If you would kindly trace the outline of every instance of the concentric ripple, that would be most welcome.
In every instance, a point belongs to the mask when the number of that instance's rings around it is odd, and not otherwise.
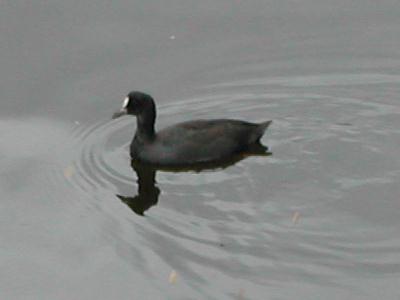
[[[88,190],[100,188],[109,188],[118,183],[132,183],[132,176],[130,171],[124,168],[128,163],[122,160],[127,159],[129,162],[129,157],[123,148],[127,148],[129,137],[123,142],[126,144],[121,147],[116,147],[112,143],[124,129],[126,127],[132,124],[126,120],[122,120],[122,122],[117,122],[105,121],[96,123],[86,127],[82,126],[77,128],[73,135],[74,144],[79,148],[78,153],[78,157],[73,163],[72,167],[76,176],[71,176],[71,179],[76,186],[84,190]]]
[[[398,275],[399,248],[400,242],[394,229],[397,220],[400,168],[397,156],[400,139],[400,110],[398,106],[374,100],[372,91],[367,91],[370,83],[391,89],[396,76],[372,76],[367,74],[342,76],[296,77],[295,84],[288,84],[291,78],[246,80],[216,84],[204,88],[191,98],[158,106],[157,128],[162,128],[173,123],[190,119],[227,117],[257,121],[272,119],[273,124],[262,140],[273,152],[272,158],[252,157],[226,169],[200,173],[157,173],[157,180],[161,192],[157,207],[149,209],[147,222],[135,224],[135,228],[155,256],[171,268],[196,282],[200,279],[207,281],[210,289],[218,290],[223,282],[241,279],[251,280],[255,290],[264,285],[284,286],[282,282],[290,281],[348,288],[349,284],[344,278],[366,276],[363,272],[380,273],[376,276]],[[87,192],[105,188],[116,192],[128,187],[132,197],[137,185],[136,177],[129,164],[128,146],[134,133],[135,123],[133,118],[122,118],[79,127],[72,136],[80,150],[73,165],[77,174],[70,179],[74,186]],[[219,274],[221,281],[208,279],[206,274]]]

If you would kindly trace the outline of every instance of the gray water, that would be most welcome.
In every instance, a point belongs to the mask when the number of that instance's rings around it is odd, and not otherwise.
[[[0,8],[0,299],[399,299],[400,267],[400,160],[398,156],[400,141],[400,3],[396,1],[315,1],[311,0],[205,1],[38,1],[2,0]],[[149,92],[156,100],[158,111],[157,127],[162,128],[176,122],[198,118],[237,118],[252,121],[275,120],[261,142],[270,147],[272,156],[247,158],[225,168],[196,172],[156,172],[154,188],[160,192],[142,209],[143,217],[137,210],[138,177],[130,166],[128,149],[135,127],[134,118],[111,119],[112,113],[119,108],[126,93],[133,89]]]

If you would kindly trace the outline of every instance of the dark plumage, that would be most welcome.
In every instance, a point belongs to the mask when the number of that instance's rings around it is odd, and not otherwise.
[[[130,147],[130,152],[132,159],[146,163],[163,166],[186,166],[204,163],[217,162],[231,159],[232,156],[242,153],[254,146],[262,147],[259,141],[266,129],[273,121],[268,121],[257,124],[238,120],[225,119],[205,120],[196,120],[179,123],[166,128],[155,133],[154,127],[156,116],[156,110],[154,102],[151,96],[137,91],[133,91],[125,98],[122,109],[118,112],[114,114],[114,118],[127,114],[135,115],[137,119],[137,127],[136,132]]]

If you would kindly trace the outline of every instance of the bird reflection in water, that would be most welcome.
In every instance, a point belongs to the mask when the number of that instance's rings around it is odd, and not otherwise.
[[[158,203],[158,199],[161,192],[156,183],[156,172],[159,170],[169,172],[200,172],[204,170],[214,170],[226,168],[250,156],[269,156],[273,154],[267,150],[269,149],[260,143],[255,143],[245,152],[237,155],[226,160],[210,163],[206,163],[187,166],[164,167],[155,165],[144,164],[134,160],[131,161],[131,166],[137,176],[138,194],[134,196],[130,196],[116,195],[121,201],[127,205],[132,211],[141,216],[144,216],[147,210]]]

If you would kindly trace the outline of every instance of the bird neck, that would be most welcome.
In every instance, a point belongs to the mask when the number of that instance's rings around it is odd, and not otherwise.
[[[140,115],[137,116],[137,127],[136,136],[141,140],[147,141],[152,140],[153,140],[155,136],[155,132],[154,128],[155,120],[156,115],[155,110],[151,110],[144,112]]]

